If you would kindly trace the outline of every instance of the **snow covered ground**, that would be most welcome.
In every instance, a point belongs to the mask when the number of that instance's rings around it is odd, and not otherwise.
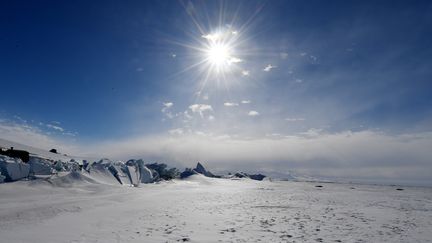
[[[88,176],[77,173],[70,173],[49,180],[22,181],[0,184],[0,242],[432,242],[432,188],[406,187],[400,192],[397,187],[327,183],[287,182],[217,179],[195,175],[185,180],[177,180],[155,184],[142,184],[139,188],[103,183]]]
[[[45,150],[26,145],[3,139],[0,138],[0,147],[7,149],[11,147],[22,150],[29,151],[31,156],[35,156],[56,161],[58,160],[65,161],[69,161],[72,159],[79,161],[85,159],[93,161],[97,159],[93,158],[87,158],[76,156],[72,156],[59,153],[52,153],[47,150]]]

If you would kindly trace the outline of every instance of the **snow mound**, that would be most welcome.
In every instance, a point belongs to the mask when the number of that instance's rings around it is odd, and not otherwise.
[[[103,184],[114,185],[124,184],[122,179],[123,179],[127,181],[128,179],[126,174],[120,169],[118,169],[119,166],[114,165],[111,161],[107,162],[109,161],[103,159],[90,165],[89,168],[88,172],[91,178]]]
[[[82,158],[78,156],[71,156],[59,153],[53,153],[46,150],[33,147],[3,139],[0,138],[0,147],[7,148],[14,147],[15,149],[24,150],[30,152],[30,156],[40,157],[43,158],[55,161],[60,160],[66,162],[71,160],[72,159],[76,159],[74,160],[80,161],[84,159],[90,160],[93,158]]]
[[[72,184],[79,184],[83,183],[92,184],[100,184],[100,183],[87,175],[84,174],[77,171],[72,171],[70,172],[66,172],[60,173],[49,178],[47,180],[51,185],[59,187],[68,187]]]
[[[220,183],[220,179],[216,178],[207,177],[207,176],[200,174],[194,174],[184,179],[181,180],[184,181],[197,183],[203,185],[213,185],[218,183],[219,181]]]

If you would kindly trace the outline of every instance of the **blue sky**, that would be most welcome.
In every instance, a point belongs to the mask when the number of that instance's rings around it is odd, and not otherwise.
[[[432,71],[432,32],[432,3],[424,1],[136,1],[3,1],[0,6],[0,129],[2,138],[47,148],[57,146],[68,152],[125,159],[133,156],[165,161],[187,166],[198,160],[208,161],[214,169],[224,170],[248,167],[252,170],[284,171],[294,170],[313,175],[367,179],[411,180],[432,181],[431,155],[427,148],[432,144],[432,99],[430,95]]]

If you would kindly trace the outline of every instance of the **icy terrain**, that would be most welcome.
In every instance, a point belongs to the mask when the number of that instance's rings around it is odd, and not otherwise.
[[[194,175],[185,180],[176,180],[154,184],[142,184],[137,188],[121,185],[109,185],[85,175],[77,173],[66,173],[48,180],[22,181],[12,183],[0,184],[0,242],[7,242],[432,242],[432,188],[408,187],[398,191],[397,187],[324,183],[255,181],[248,179],[235,180],[210,178],[199,175]]]

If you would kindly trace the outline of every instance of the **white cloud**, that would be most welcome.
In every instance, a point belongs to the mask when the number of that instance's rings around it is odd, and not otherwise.
[[[241,103],[244,104],[249,104],[252,102],[249,100],[242,100]]]
[[[213,111],[212,106],[207,104],[192,104],[194,105],[190,105],[189,108],[193,113],[199,113],[202,119],[204,116],[204,112],[208,112]]]
[[[237,35],[238,33],[238,31],[222,30],[220,31],[204,35],[200,36],[203,38],[211,42],[216,42],[222,40],[230,39]]]
[[[267,132],[266,137],[271,137],[278,138],[282,136],[280,133],[268,133]]]
[[[137,73],[138,72],[142,72],[144,69],[141,67],[137,67],[139,68],[136,68]]]
[[[288,55],[289,54],[285,52],[281,52],[280,54],[280,58],[283,59],[287,59]]]
[[[167,108],[169,108],[173,106],[173,103],[171,102],[165,102],[167,103],[163,103],[163,106]]]
[[[242,70],[241,72],[242,76],[249,76],[250,75],[250,71],[248,70]]]
[[[296,79],[295,82],[298,83],[302,83],[304,81],[301,79]]]
[[[273,69],[277,67],[278,66],[276,66],[269,64],[263,69],[263,71],[268,72],[269,72]]]
[[[285,118],[285,121],[292,122],[305,121],[305,119],[303,118]]]
[[[196,113],[200,113],[206,111],[211,111],[213,110],[211,105],[205,104],[192,104],[194,105],[190,105],[189,108],[192,112]]]
[[[310,129],[305,132],[300,133],[300,135],[307,137],[317,137],[326,133],[325,132],[323,129],[317,128],[312,128]]]
[[[308,54],[306,52],[302,52],[301,54],[300,52],[300,56],[306,56]]]
[[[27,120],[24,119],[17,115],[12,116],[19,121],[23,123],[27,123]]]
[[[312,129],[304,133],[290,136],[279,136],[276,132],[270,133],[268,137],[253,137],[248,139],[224,134],[214,134],[202,131],[206,136],[197,135],[182,128],[172,129],[169,134],[154,136],[145,136],[132,138],[107,140],[102,142],[94,143],[69,144],[46,135],[40,129],[24,124],[12,124],[0,119],[0,138],[47,150],[52,148],[56,148],[68,154],[98,158],[105,157],[116,159],[142,158],[151,161],[155,160],[175,165],[188,167],[193,166],[198,161],[204,161],[207,167],[233,171],[239,170],[258,171],[265,173],[274,171],[283,172],[293,171],[314,176],[330,178],[346,178],[350,180],[365,181],[381,181],[395,183],[421,183],[427,185],[432,185],[432,164],[430,160],[432,156],[432,132],[391,135],[380,132],[366,130],[357,132],[347,131],[332,133],[325,132],[319,129]]]
[[[78,135],[77,133],[71,132],[66,132],[62,133],[63,135],[68,136],[74,137]]]
[[[251,116],[259,116],[260,115],[259,112],[252,110],[253,111],[249,111],[248,115]]]
[[[201,37],[208,40],[213,42],[219,40],[222,36],[222,35],[218,33],[216,33],[212,34],[202,35]]]
[[[238,63],[239,63],[243,61],[242,59],[234,57],[231,57],[227,62],[229,63],[227,64]]]
[[[215,119],[216,118],[212,115],[211,114],[208,118],[209,121],[214,121]]]
[[[50,132],[45,132],[39,128],[25,124],[9,123],[6,121],[2,121],[4,122],[0,122],[0,139],[4,139],[10,141],[41,149],[48,150],[52,148],[57,148],[69,154],[72,153],[76,153],[77,151],[74,146],[65,141],[49,136]]]
[[[181,128],[176,128],[178,129],[173,129],[168,131],[169,134],[174,135],[180,135],[184,134],[184,130]]]
[[[226,102],[225,101],[224,106],[229,107],[238,106],[239,104],[238,103]]]
[[[206,137],[192,133],[185,133],[175,137],[165,137],[161,136],[130,139],[119,141],[106,142],[83,148],[89,151],[113,158],[128,159],[132,154],[136,157],[140,155],[145,159],[153,159],[158,158],[162,161],[169,161],[176,162],[184,166],[193,166],[196,161],[203,161],[210,167],[234,171],[244,169],[263,172],[270,171],[286,172],[291,170],[310,175],[336,178],[340,177],[367,180],[375,179],[386,180],[413,180],[426,181],[432,186],[432,164],[429,160],[432,156],[432,133],[408,134],[394,136],[371,131],[356,132],[347,131],[333,134],[319,132],[315,132],[314,136],[304,135],[297,135],[283,138],[275,133],[268,137],[244,139],[229,136],[219,139],[219,135],[206,133]]]
[[[187,110],[183,112],[183,116],[184,118],[183,122],[187,122],[193,118],[194,117],[190,115],[188,111],[189,110]]]
[[[56,125],[50,124],[46,124],[47,127],[58,131],[62,132],[65,130],[61,127]]]
[[[163,108],[161,110],[162,113],[164,114],[170,119],[174,118],[175,116],[170,110],[170,109],[174,104],[171,102],[167,102],[165,103],[164,101],[163,106]]]

